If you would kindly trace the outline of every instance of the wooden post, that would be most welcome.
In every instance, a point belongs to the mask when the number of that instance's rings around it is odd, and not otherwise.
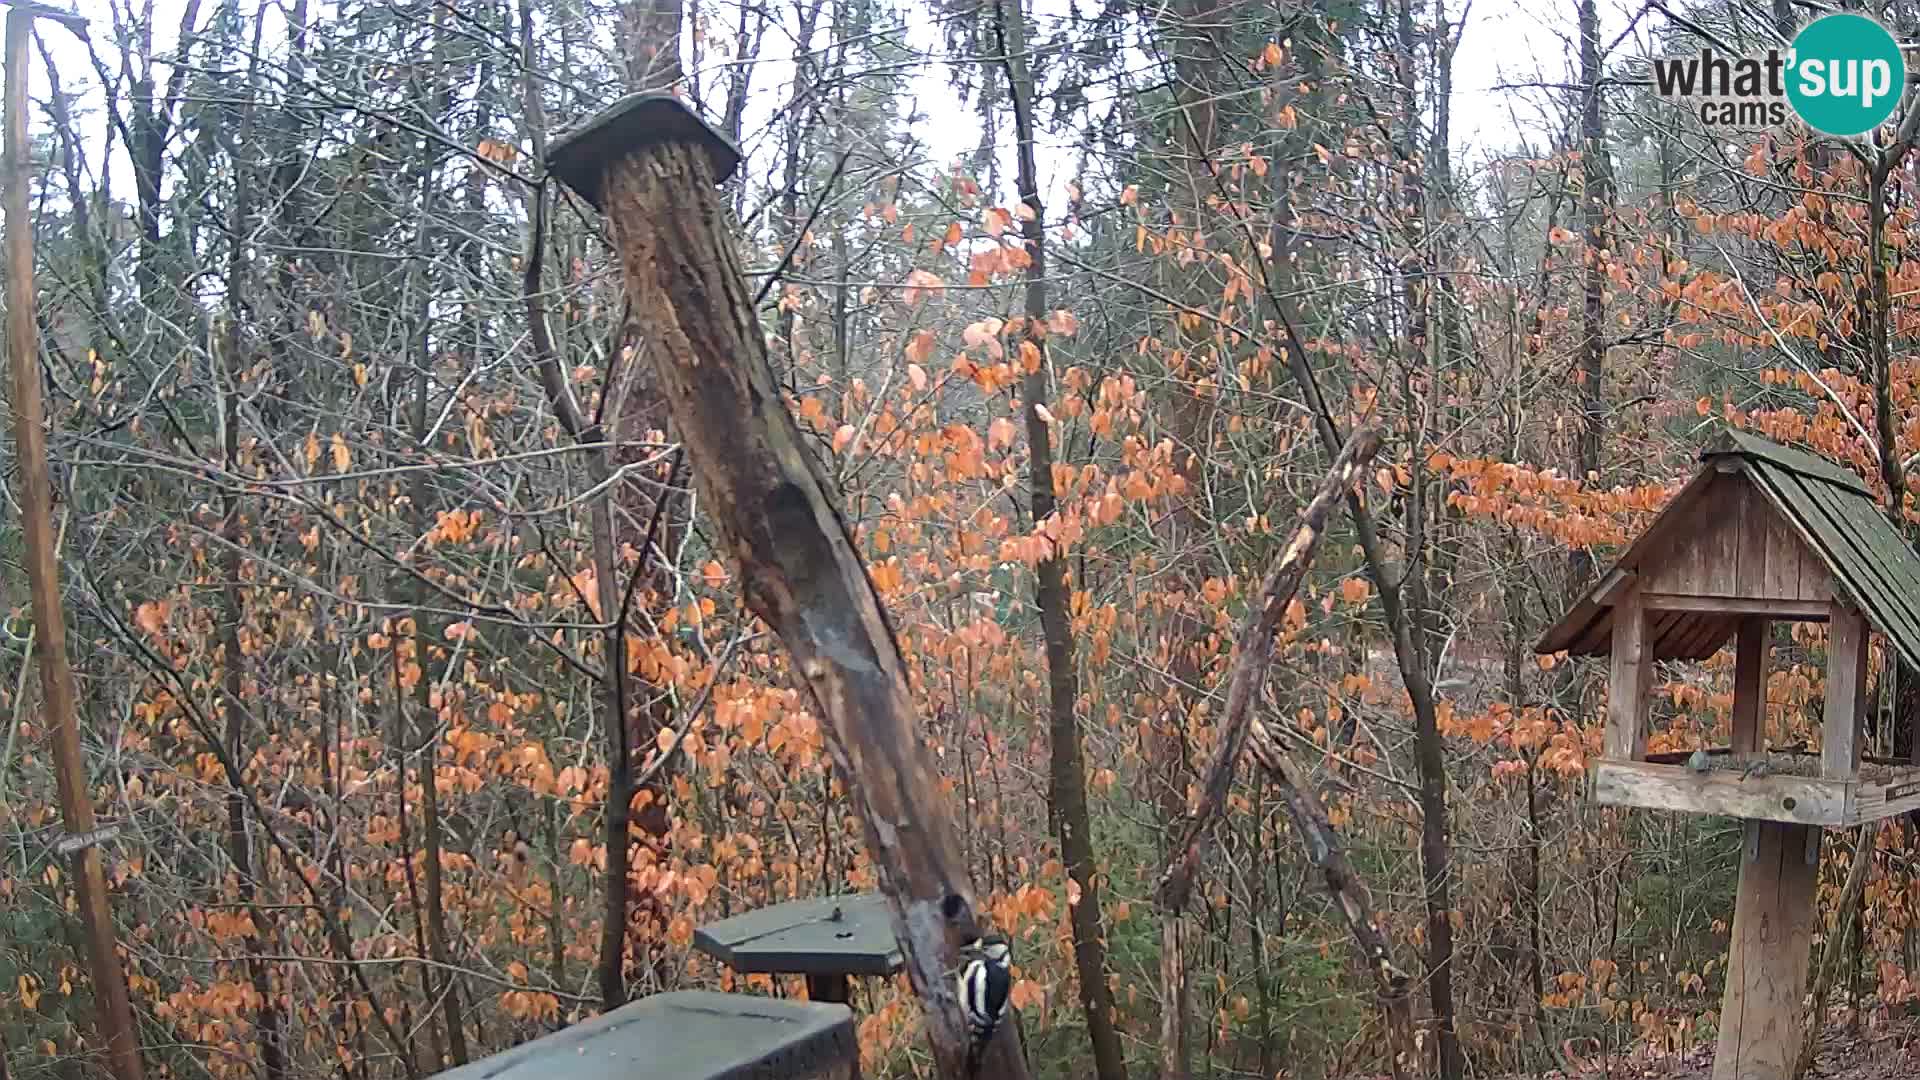
[[[28,191],[31,175],[26,115],[31,24],[36,15],[83,27],[75,17],[35,5],[11,6],[6,19],[5,96],[5,220],[7,255],[7,331],[22,515],[37,660],[48,727],[52,734],[58,792],[67,838],[58,846],[70,852],[72,883],[84,932],[98,1024],[116,1080],[142,1080],[143,1072],[123,970],[118,959],[104,873],[77,723],[76,693],[68,653],[59,579],[35,313],[32,222]]]
[[[836,767],[847,776],[911,984],[923,1002],[937,1075],[960,1078],[967,1065],[969,1042],[952,975],[960,944],[980,932],[958,830],[919,725],[901,653],[878,594],[835,503],[834,485],[789,411],[767,360],[765,334],[726,219],[727,203],[715,187],[738,164],[738,152],[670,95],[637,95],[616,103],[550,148],[548,169],[605,213],[623,266],[626,291],[658,392],[666,398],[721,544],[737,562],[744,602],[779,636],[822,718]],[[1023,1080],[1027,1073],[1015,1023],[1002,1024],[977,1076]]]
[[[808,999],[812,1001],[845,1004],[850,1003],[850,978],[843,974],[837,975],[807,975],[806,980]]]
[[[1743,851],[1713,1080],[1789,1080],[1799,1047],[1802,1007],[1814,923],[1817,862],[1807,856],[1817,827],[1748,820]]]
[[[1630,590],[1616,603],[1613,619],[1608,713],[1604,752],[1609,759],[1638,761],[1645,756],[1647,701],[1652,671],[1652,644],[1647,641],[1647,615],[1637,591]]]
[[[1740,620],[1736,637],[1736,661],[1730,747],[1735,756],[1753,752],[1764,746],[1766,714],[1765,704],[1769,621],[1763,617],[1745,617]]]
[[[1850,779],[1857,775],[1863,749],[1866,680],[1868,668],[1868,630],[1863,615],[1852,606],[1835,601],[1829,623],[1826,686],[1822,739],[1822,776],[1829,779]]]

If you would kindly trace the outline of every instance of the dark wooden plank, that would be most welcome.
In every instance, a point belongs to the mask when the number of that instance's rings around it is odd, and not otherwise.
[[[1785,599],[1797,598],[1799,593],[1783,594],[1770,591],[1767,570],[1773,520],[1778,514],[1756,489],[1750,476],[1745,469],[1739,474],[1741,513],[1736,591],[1740,596]]]
[[[1723,495],[1728,486],[1728,478],[1715,474],[1712,482],[1697,496],[1697,500],[1687,513],[1685,527],[1675,531],[1665,546],[1640,567],[1643,590],[1673,593],[1704,593],[1711,574],[1712,536],[1716,530],[1715,523],[1723,512]]]
[[[1769,625],[1766,619],[1758,617],[1741,618],[1737,634],[1736,659],[1730,740],[1731,749],[1736,753],[1746,753],[1759,749],[1764,731],[1766,714],[1765,700],[1769,643]]]
[[[1737,617],[1724,617],[1703,613],[1688,613],[1679,632],[1681,644],[1674,658],[1699,661],[1709,658],[1719,651],[1733,634],[1737,623]]]
[[[1835,597],[1833,585],[1834,577],[1819,553],[1803,545],[1798,548],[1798,556],[1800,565],[1799,582],[1800,593],[1803,599],[1818,602],[1831,602]]]
[[[1755,492],[1764,500],[1769,511],[1762,526],[1768,553],[1764,581],[1765,595],[1789,598],[1806,598],[1808,586],[1802,583],[1802,559],[1808,552],[1808,544],[1767,494],[1757,473],[1749,473]],[[1827,573],[1822,566],[1820,574]]]
[[[1642,603],[1648,610],[1691,612],[1730,616],[1761,616],[1794,621],[1825,621],[1832,607],[1829,603],[1790,599],[1752,598],[1733,596],[1696,596],[1659,593],[1642,593]]]
[[[1910,637],[1915,651],[1920,651],[1920,560],[1875,505],[1864,500],[1829,499],[1841,520],[1843,528],[1863,558],[1863,563],[1877,574],[1886,591],[1897,604],[1909,625],[1903,630],[1889,617],[1880,628],[1890,636]],[[1869,618],[1878,614],[1868,609]]]
[[[1822,731],[1822,776],[1831,779],[1848,779],[1856,776],[1863,747],[1869,631],[1864,616],[1846,605],[1836,605],[1829,628],[1825,696]]]
[[[1627,549],[1612,568],[1631,572],[1649,560],[1689,526],[1689,514],[1698,495],[1716,480],[1713,470],[1709,468],[1699,471],[1655,516],[1646,529]],[[1572,649],[1575,644],[1596,635],[1595,620],[1606,622],[1605,640],[1611,640],[1611,610],[1596,604],[1595,593],[1614,587],[1610,574],[1602,574],[1595,586],[1573,603],[1562,617],[1542,634],[1532,647],[1538,655],[1568,651],[1580,655],[1603,655],[1605,650],[1589,653]]]
[[[1565,650],[1572,656],[1603,656],[1609,653],[1612,629],[1611,609],[1600,609],[1593,620]],[[1546,649],[1544,641],[1536,645],[1536,651],[1544,653],[1561,651],[1557,649]]]
[[[1713,514],[1703,535],[1701,592],[1706,596],[1738,596],[1738,567],[1744,520],[1745,498],[1749,484],[1742,476],[1732,473],[1721,474],[1714,490]]]
[[[1653,655],[1656,660],[1677,658],[1677,653],[1670,652],[1677,644],[1674,634],[1686,618],[1686,613],[1677,611],[1658,611],[1648,613],[1649,628],[1647,640],[1653,649]]]
[[[1783,470],[1758,470],[1756,475],[1809,547],[1811,557],[1836,580],[1833,587],[1863,601],[1871,612],[1879,608],[1877,576],[1848,537],[1843,517],[1829,503],[1828,495],[1844,495],[1842,489]],[[1876,599],[1866,600],[1862,593],[1871,593]]]
[[[756,1080],[773,1075],[804,1080],[842,1080],[856,1075],[858,1049],[852,1012],[842,1005],[692,990],[653,995],[468,1065],[439,1074],[438,1080],[719,1080]]]

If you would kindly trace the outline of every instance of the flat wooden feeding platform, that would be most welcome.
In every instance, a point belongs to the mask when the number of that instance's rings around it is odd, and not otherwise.
[[[703,991],[683,991],[649,996],[602,1015],[468,1065],[439,1074],[439,1080],[799,1080],[853,1080],[858,1074],[858,1052],[852,1015],[846,1006]]]
[[[902,969],[904,960],[893,931],[884,898],[877,893],[859,893],[787,902],[749,911],[695,930],[694,946],[741,973],[796,974],[807,976],[809,993],[814,1000],[847,1001],[849,976],[886,977]]]
[[[1713,767],[1701,774],[1686,767],[1687,752],[1649,754],[1645,761],[1602,760],[1594,767],[1593,800],[1602,804],[1832,827],[1860,825],[1920,808],[1920,766],[1866,757],[1856,777],[1833,779],[1821,777],[1821,754],[1805,752],[1768,753],[1766,775],[1747,775],[1745,765],[1723,750],[1711,752]]]

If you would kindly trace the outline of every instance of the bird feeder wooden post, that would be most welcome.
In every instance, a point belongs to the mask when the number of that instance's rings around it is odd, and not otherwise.
[[[1611,657],[1609,699],[1603,754],[1592,770],[1592,794],[1601,804],[1744,818],[1743,848],[1713,1080],[1789,1080],[1801,1042],[1802,1004],[1815,917],[1815,891],[1822,829],[1865,824],[1920,807],[1920,766],[1864,756],[1869,636],[1879,631],[1889,651],[1920,665],[1920,560],[1882,515],[1861,479],[1825,460],[1735,431],[1725,445],[1702,455],[1703,467],[1603,577],[1535,645],[1537,652]],[[1735,642],[1734,698],[1728,744],[1696,755],[1689,746],[1650,750],[1649,695],[1656,660],[1706,660],[1731,640]],[[1828,623],[1826,694],[1818,751],[1769,746],[1765,698],[1769,627],[1776,620]]]
[[[743,600],[779,635],[822,718],[837,766],[847,778],[910,980],[923,1004],[939,1074],[958,1077],[966,1062],[968,1038],[950,970],[961,944],[980,932],[959,835],[918,722],[898,644],[832,493],[835,489],[791,414],[769,365],[763,328],[726,220],[727,205],[716,188],[740,162],[737,151],[674,97],[644,93],[620,100],[554,143],[546,156],[548,171],[604,213],[620,256],[628,299],[656,392],[664,395],[722,545],[737,561]],[[1015,1023],[1001,1024],[980,1076],[1025,1079]]]

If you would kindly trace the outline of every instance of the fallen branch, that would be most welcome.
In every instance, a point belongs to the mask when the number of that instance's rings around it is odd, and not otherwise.
[[[1293,537],[1266,575],[1259,604],[1246,612],[1237,637],[1220,737],[1202,782],[1199,801],[1190,811],[1173,859],[1161,876],[1156,892],[1156,903],[1164,910],[1182,910],[1190,897],[1206,834],[1222,808],[1254,717],[1253,710],[1266,676],[1278,628],[1309,567],[1325,531],[1326,521],[1336,504],[1350,491],[1381,443],[1377,432],[1363,428],[1350,437],[1310,502],[1299,513]]]
[[[1299,514],[1293,537],[1267,574],[1258,604],[1246,613],[1237,638],[1219,739],[1202,781],[1198,802],[1189,812],[1173,857],[1156,886],[1156,904],[1162,915],[1161,981],[1167,994],[1176,993],[1183,976],[1179,921],[1192,893],[1207,834],[1220,813],[1242,752],[1250,753],[1280,793],[1313,865],[1319,870],[1375,980],[1396,1054],[1409,1034],[1407,1003],[1408,976],[1392,964],[1387,937],[1374,916],[1368,893],[1346,857],[1338,837],[1305,776],[1286,755],[1276,736],[1253,712],[1266,676],[1278,628],[1308,569],[1335,505],[1348,495],[1381,442],[1376,431],[1362,428],[1350,437],[1311,500]]]

